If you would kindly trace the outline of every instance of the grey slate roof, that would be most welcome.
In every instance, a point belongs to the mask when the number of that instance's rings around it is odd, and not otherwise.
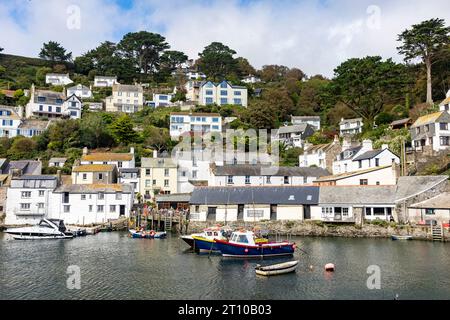
[[[302,123],[302,124],[286,126],[280,127],[277,132],[278,134],[289,133],[304,132],[306,129],[308,125],[307,123]]]
[[[213,167],[213,172],[218,176],[258,176],[262,175],[262,169],[266,167],[267,168],[277,168],[258,165],[237,165],[229,165],[219,166]],[[270,175],[273,176],[299,176],[316,177],[327,176],[331,174],[325,169],[317,167],[279,167],[276,173]]]
[[[385,150],[381,149],[377,149],[379,150],[375,150],[367,151],[364,153],[360,155],[354,159],[353,160],[353,161],[357,161],[362,160],[371,159],[382,153]]]
[[[52,175],[22,175],[24,176],[16,177],[15,176],[14,180],[55,180],[57,179],[56,176]]]
[[[139,173],[140,169],[141,168],[119,168],[119,172],[122,173]]]
[[[53,157],[55,158],[50,158],[49,161],[49,163],[62,162],[64,162],[68,159],[66,158],[61,158]]]
[[[450,192],[445,192],[433,198],[408,206],[410,207],[417,208],[422,208],[443,209],[450,209]]]
[[[172,168],[177,167],[177,164],[170,158],[141,158],[141,167],[150,168]]]
[[[115,193],[119,192],[128,193],[132,193],[134,189],[131,184],[90,184],[92,185],[86,184],[67,184],[57,187],[54,192],[59,193],[65,192],[74,193],[97,193],[101,192],[106,193]]]
[[[359,147],[354,147],[346,149],[339,154],[339,160],[344,160],[351,159],[355,154],[359,152],[362,147],[363,146],[357,146]]]
[[[9,173],[14,169],[18,169],[23,171],[21,172],[25,175],[34,173],[41,165],[41,161],[27,160],[19,160],[15,161],[10,161],[3,170],[3,173]]]
[[[344,186],[346,187],[338,186],[320,186],[319,205],[334,204],[351,205],[388,204],[394,204],[395,200],[395,186]]]
[[[293,186],[289,187],[196,187],[192,193],[190,204],[218,205],[225,204],[274,204],[297,205],[301,204],[310,205],[314,205],[318,203],[319,193],[319,187],[313,186]]]
[[[415,195],[426,191],[432,188],[438,184],[449,179],[449,177],[441,175],[442,176],[402,176],[398,178],[397,184],[396,197],[395,201],[400,201],[405,200]]]

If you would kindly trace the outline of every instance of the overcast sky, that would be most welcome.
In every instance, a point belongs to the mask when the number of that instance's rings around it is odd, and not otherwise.
[[[330,77],[337,65],[349,58],[370,55],[380,55],[386,58],[391,57],[400,62],[402,58],[397,55],[397,34],[414,24],[434,17],[445,18],[449,24],[450,0],[382,0],[378,1],[352,0],[205,0],[0,0],[0,47],[4,47],[6,53],[37,57],[43,42],[52,40],[59,42],[76,56],[96,47],[103,40],[118,42],[126,32],[144,30],[163,34],[173,49],[183,51],[193,58],[207,45],[214,41],[222,42],[237,51],[237,56],[246,57],[257,69],[266,64],[280,64],[301,69],[309,75],[322,74]]]

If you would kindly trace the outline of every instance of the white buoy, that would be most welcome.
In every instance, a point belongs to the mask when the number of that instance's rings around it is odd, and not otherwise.
[[[335,269],[335,265],[331,263],[327,263],[325,266],[325,270],[328,271],[334,271]]]

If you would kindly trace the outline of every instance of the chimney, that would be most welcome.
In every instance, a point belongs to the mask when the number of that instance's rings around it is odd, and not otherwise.
[[[311,147],[314,145],[308,142],[307,141],[304,145],[304,151],[306,151]]]
[[[83,149],[83,155],[87,155],[88,153],[88,149],[89,148],[85,147]]]
[[[389,145],[387,144],[382,144],[382,148],[380,149],[385,150],[389,148]]]
[[[373,150],[372,141],[368,139],[364,140],[363,140],[362,144],[362,148],[367,151],[369,151]]]
[[[135,153],[135,151],[134,147],[130,147],[130,153],[133,154]]]
[[[352,143],[351,138],[352,137],[344,136],[342,145],[342,149],[343,151],[348,149],[352,147]]]
[[[158,153],[157,150],[154,150],[153,153],[153,158],[157,158],[158,157]]]
[[[57,170],[56,176],[57,178],[57,183],[59,184],[61,181],[61,170]]]

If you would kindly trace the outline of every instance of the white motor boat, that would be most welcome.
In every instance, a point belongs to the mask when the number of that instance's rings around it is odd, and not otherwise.
[[[29,227],[24,227],[7,229],[5,232],[11,235],[14,239],[19,240],[29,240],[52,239],[68,239],[73,238],[73,233],[67,231],[63,220],[55,219],[42,219],[37,225]]]

